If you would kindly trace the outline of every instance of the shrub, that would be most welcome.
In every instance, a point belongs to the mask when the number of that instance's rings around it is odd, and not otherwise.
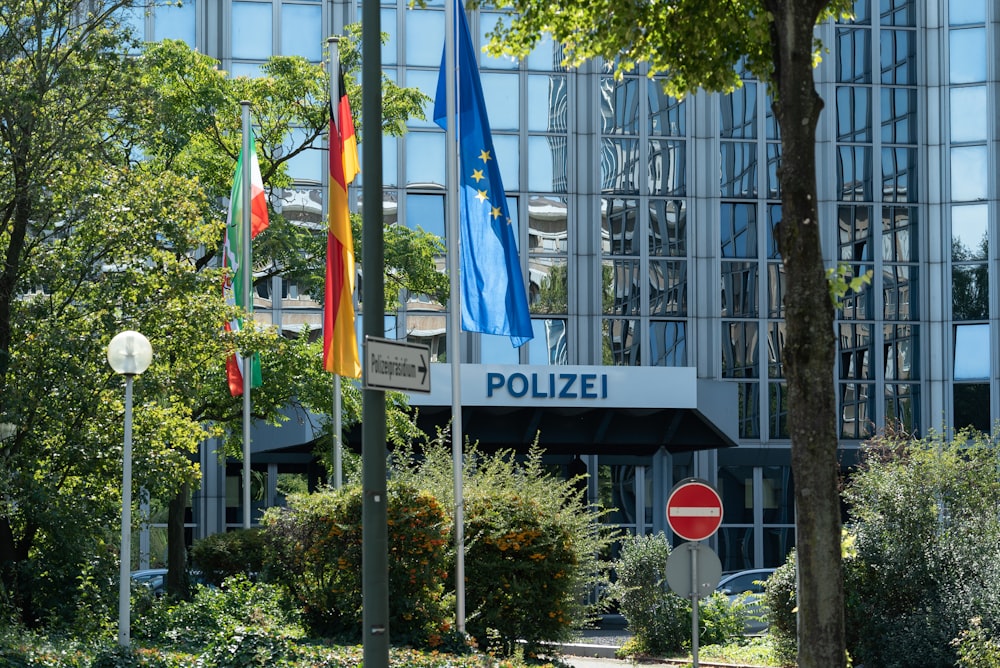
[[[217,633],[206,649],[203,656],[207,665],[216,668],[269,668],[291,665],[288,659],[293,655],[292,646],[287,636],[273,630],[239,625]]]
[[[264,517],[268,545],[266,576],[285,586],[303,610],[303,621],[312,633],[356,641],[360,639],[362,619],[362,490],[358,485],[288,498],[288,508],[271,508]],[[431,648],[445,643],[451,631],[452,602],[445,596],[444,585],[448,574],[446,554],[449,530],[442,508],[432,496],[408,485],[390,481],[387,507],[390,599],[389,622],[393,641]]]
[[[166,597],[153,600],[148,608],[133,621],[134,637],[152,642],[199,648],[207,644],[219,633],[240,625],[252,625],[257,628],[291,634],[299,628],[296,614],[283,602],[281,589],[276,585],[249,582],[242,574],[225,581],[221,588],[197,587],[192,601],[174,601]]]
[[[612,540],[611,530],[600,524],[601,509],[587,506],[574,484],[544,469],[541,450],[533,448],[526,457],[518,458],[511,450],[488,454],[468,445],[465,450],[463,480],[467,624],[466,629],[480,647],[507,657],[522,649],[530,655],[541,643],[562,641],[595,617],[598,604],[587,601],[594,589],[607,583],[606,567],[597,558]],[[454,514],[452,452],[441,438],[425,446],[419,454],[404,448],[397,449],[392,462],[393,477],[432,491]]]
[[[996,637],[988,630],[982,627],[982,621],[979,617],[970,621],[969,629],[964,630],[951,644],[956,650],[959,659],[956,665],[962,668],[1000,668],[1000,638]]]
[[[997,478],[1000,455],[992,440],[977,432],[962,432],[949,442],[935,433],[919,441],[893,434],[871,440],[862,451],[863,457],[846,490],[857,556],[846,564],[845,595],[849,650],[858,662],[888,668],[917,665],[930,668],[954,665],[958,654],[950,641],[958,636],[972,618],[980,618],[984,628],[1000,628],[1000,522],[996,510],[1000,505],[1000,482]]]
[[[263,569],[264,538],[261,529],[254,529],[243,529],[212,535],[195,542],[191,549],[190,555],[192,566],[200,571],[205,582],[219,587],[225,579],[242,573],[252,579]]]
[[[796,554],[793,548],[784,564],[777,568],[773,574],[766,580],[764,599],[767,620],[769,624],[768,632],[771,637],[775,653],[784,665],[794,665],[797,657],[796,577]]]

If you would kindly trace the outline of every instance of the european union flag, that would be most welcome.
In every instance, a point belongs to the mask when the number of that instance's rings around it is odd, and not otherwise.
[[[509,336],[513,345],[518,348],[533,337],[526,292],[518,256],[513,224],[510,217],[493,144],[471,36],[461,0],[455,0],[457,89],[456,104],[458,119],[456,134],[459,145],[459,198],[461,245],[460,269],[462,328],[467,331]],[[446,85],[456,83],[447,73],[443,52],[433,118],[440,127],[447,129]]]

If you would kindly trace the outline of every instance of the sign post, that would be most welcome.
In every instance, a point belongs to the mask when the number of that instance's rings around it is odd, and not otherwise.
[[[721,498],[714,488],[702,480],[689,478],[677,484],[668,498],[666,512],[668,524],[676,535],[689,542],[681,546],[689,553],[690,581],[686,579],[684,565],[677,562],[674,557],[682,558],[683,550],[679,549],[672,553],[667,566],[668,583],[679,595],[691,597],[692,603],[692,667],[699,668],[698,651],[699,647],[698,598],[704,594],[700,590],[705,587],[709,591],[717,586],[722,570],[717,557],[710,549],[704,548],[697,542],[711,537],[721,526],[723,511]],[[699,577],[699,561],[705,561],[706,552],[716,559],[708,558],[700,582]],[[674,583],[688,586],[678,588]],[[671,568],[671,561],[676,563]]]
[[[365,336],[363,346],[364,350],[363,371],[363,388],[368,389],[430,393],[430,363],[429,346],[382,338]]]

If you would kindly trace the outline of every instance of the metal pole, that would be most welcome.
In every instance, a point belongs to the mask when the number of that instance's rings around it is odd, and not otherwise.
[[[447,262],[450,286],[448,340],[448,355],[451,367],[453,483],[454,488],[455,542],[456,629],[461,633],[465,632],[464,506],[463,489],[463,448],[464,444],[461,399],[461,302],[459,272],[460,245],[458,189],[458,143],[457,86],[459,78],[456,69],[456,40],[458,2],[448,1],[445,8],[445,30],[446,110],[447,117],[446,134],[446,165],[448,189]]]
[[[386,430],[385,392],[364,388],[362,398],[362,428],[363,542],[362,546],[363,640],[363,661],[365,668],[389,668],[387,516],[386,503]],[[380,3],[364,2],[362,6],[362,113],[366,130],[362,142],[363,176],[363,309],[363,328],[366,336],[381,337],[384,333],[384,240],[382,206],[382,147],[381,52]]]
[[[130,643],[131,532],[132,474],[132,414],[133,392],[133,375],[125,375],[125,415],[124,426],[123,471],[121,526],[119,602],[119,621],[118,638],[120,646],[127,647]]]
[[[699,668],[699,608],[698,604],[699,598],[698,591],[699,587],[698,580],[698,570],[697,566],[698,556],[698,549],[690,549],[691,573],[692,590],[691,594],[692,604],[692,650],[693,668]],[[692,543],[691,548],[697,548],[698,544]]]
[[[253,277],[251,253],[251,163],[252,157],[249,152],[250,112],[250,101],[241,101],[242,115],[242,195],[242,240],[240,266],[239,270],[243,276],[244,326],[248,328],[252,326],[252,285]],[[243,418],[242,422],[243,434],[243,528],[248,530],[251,526],[250,462],[251,444],[251,410],[252,356],[243,353]]]
[[[342,412],[341,379],[340,374],[334,373],[333,410],[334,421],[332,439],[333,437],[333,484],[335,489],[339,489],[343,486],[342,471]],[[329,55],[329,70],[330,81],[329,85],[331,109],[331,122],[335,125],[339,120],[337,106],[339,102],[339,76],[340,72],[339,59],[339,37],[332,36],[327,39]],[[332,161],[334,156],[329,156]]]

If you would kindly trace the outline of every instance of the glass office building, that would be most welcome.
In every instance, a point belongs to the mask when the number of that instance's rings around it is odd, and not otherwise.
[[[765,86],[748,77],[735,93],[670,98],[642,71],[616,80],[605,63],[590,62],[575,71],[562,67],[559,45],[544,41],[522,62],[480,54],[480,68],[497,155],[517,233],[536,337],[519,350],[502,337],[462,335],[462,392],[466,432],[487,447],[527,448],[537,435],[553,465],[568,468],[577,454],[588,467],[592,497],[615,507],[614,522],[638,534],[667,530],[663,506],[673,483],[692,475],[710,480],[723,495],[726,518],[714,542],[725,570],[778,565],[794,544],[794,511],[783,363],[785,281],[771,228],[781,220],[780,139]],[[816,31],[828,50],[814,75],[826,105],[818,127],[818,189],[825,259],[873,275],[871,284],[847,298],[836,322],[839,345],[834,377],[843,467],[851,466],[859,443],[890,422],[918,435],[970,425],[987,432],[1000,413],[1000,393],[992,354],[1000,340],[1000,313],[989,296],[1000,258],[991,239],[997,220],[998,103],[997,62],[1000,8],[985,0],[858,0],[854,20],[822,24]],[[218,59],[231,74],[255,76],[267,56],[295,54],[320,63],[326,38],[361,18],[360,4],[335,0],[188,0],[135,19],[148,39],[181,38]],[[413,120],[403,138],[383,138],[383,214],[388,221],[446,236],[445,134],[430,121]],[[382,69],[397,82],[434,96],[444,36],[444,1],[411,10],[408,0],[381,2]],[[401,295],[399,312],[386,315],[387,335],[428,344],[437,361],[434,393],[414,398],[428,427],[450,417],[446,307],[420,295]],[[191,519],[195,536],[239,524],[238,470],[226,474],[205,454],[205,480]],[[319,145],[292,164],[296,188],[271,198],[289,219],[323,220],[326,156]],[[288,330],[319,326],[320,309],[294,285],[277,280],[258,290],[258,311]],[[276,471],[296,458],[286,448],[314,437],[307,427],[258,432],[253,464]],[[473,39],[485,44],[485,35],[502,16],[485,10],[469,13]]]

